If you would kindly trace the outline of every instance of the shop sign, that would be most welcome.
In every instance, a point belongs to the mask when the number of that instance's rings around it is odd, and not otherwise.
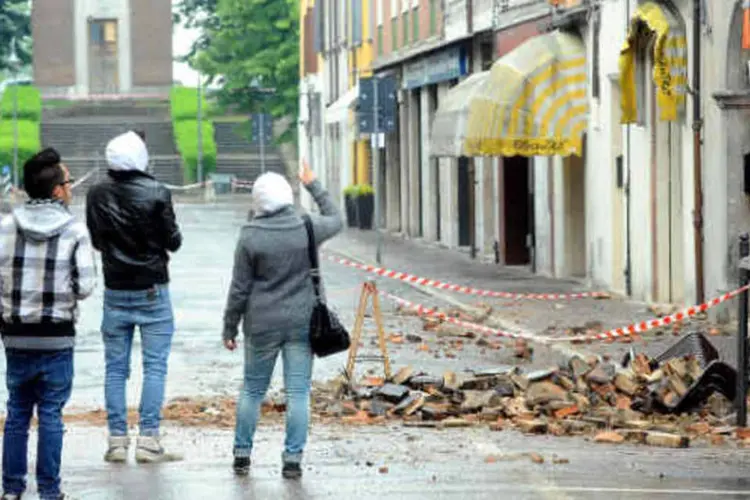
[[[460,78],[468,74],[468,59],[466,50],[461,47],[455,47],[422,58],[414,62],[404,65],[402,81],[404,89],[412,89],[449,80]]]

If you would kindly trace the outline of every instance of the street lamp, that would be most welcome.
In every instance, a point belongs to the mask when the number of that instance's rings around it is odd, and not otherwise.
[[[259,130],[259,141],[261,161],[261,173],[266,173],[265,163],[265,100],[261,98],[258,128]],[[265,96],[272,95],[276,92],[276,88],[270,87],[265,88],[254,84],[251,88],[253,92]]]
[[[11,40],[11,50],[8,60],[8,64],[12,72],[13,78],[11,86],[13,89],[13,113],[14,135],[13,162],[13,185],[17,187],[19,185],[18,172],[18,141],[19,137],[18,122],[18,84],[17,79],[19,62],[20,62],[16,52],[16,41],[15,38]]]
[[[197,182],[201,184],[203,183],[203,148],[202,123],[203,119],[202,92],[202,85],[201,74],[198,75],[197,94]]]

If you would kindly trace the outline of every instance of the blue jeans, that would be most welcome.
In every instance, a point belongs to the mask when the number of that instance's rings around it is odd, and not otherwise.
[[[244,382],[243,389],[238,402],[234,448],[234,457],[250,457],[253,445],[253,439],[259,418],[261,405],[269,386],[279,352],[282,354],[285,392],[287,400],[285,449],[282,457],[285,462],[301,462],[303,452],[307,439],[310,415],[310,396],[313,356],[309,342],[309,329],[305,327],[291,330],[263,332],[246,337],[245,353]]]
[[[127,424],[126,383],[130,375],[131,352],[135,326],[140,327],[144,375],[139,410],[140,417],[139,426],[141,436],[158,436],[165,390],[165,381],[174,328],[174,320],[168,286],[156,286],[149,290],[105,290],[103,318],[101,328],[104,343],[106,371],[105,384],[105,398],[110,436],[127,436]]]
[[[40,499],[58,498],[60,491],[60,470],[64,428],[62,418],[62,410],[70,397],[74,372],[73,349],[54,351],[37,351],[6,349],[6,382],[9,395],[3,442],[3,488],[5,493],[20,494],[26,490],[27,460],[27,451],[30,421],[36,405],[39,420],[36,473]]]

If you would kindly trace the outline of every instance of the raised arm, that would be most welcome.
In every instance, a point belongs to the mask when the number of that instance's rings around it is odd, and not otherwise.
[[[329,192],[324,189],[322,185],[305,161],[300,176],[300,180],[311,195],[320,209],[320,214],[311,214],[311,218],[315,231],[316,243],[319,245],[339,233],[343,227],[343,222],[341,213]]]

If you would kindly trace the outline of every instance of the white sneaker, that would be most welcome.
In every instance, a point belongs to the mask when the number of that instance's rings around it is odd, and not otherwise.
[[[108,438],[108,445],[109,447],[103,459],[107,462],[114,463],[123,463],[127,462],[130,440],[128,436],[114,436]]]
[[[138,463],[160,463],[180,461],[184,459],[181,454],[167,452],[161,445],[159,438],[154,436],[139,436],[137,439],[137,444],[135,456]]]

